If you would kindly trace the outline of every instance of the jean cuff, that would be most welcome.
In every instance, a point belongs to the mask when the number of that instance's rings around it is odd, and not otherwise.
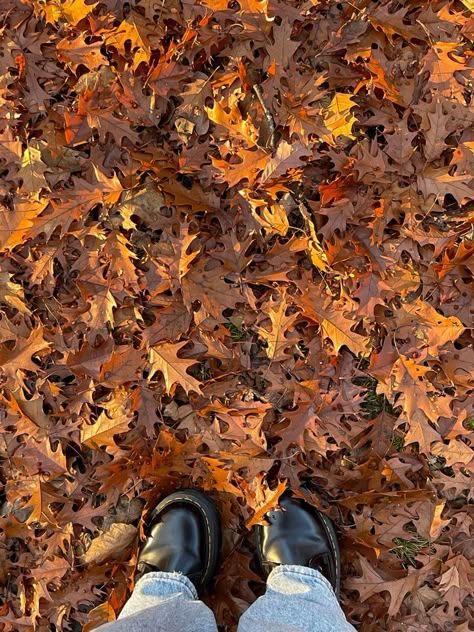
[[[150,571],[143,575],[136,584],[135,590],[144,595],[158,595],[163,597],[181,592],[187,597],[193,600],[198,600],[198,594],[194,585],[188,577],[180,573],[176,572]]]
[[[275,567],[271,572],[267,580],[267,586],[278,591],[280,587],[280,579],[291,579],[313,588],[322,588],[327,591],[328,595],[335,596],[334,590],[330,582],[318,571],[309,567],[297,565],[284,565],[282,564]]]

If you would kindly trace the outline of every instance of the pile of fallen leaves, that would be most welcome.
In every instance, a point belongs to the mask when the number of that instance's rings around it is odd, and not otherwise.
[[[473,624],[473,539],[471,478],[473,461],[473,154],[474,144],[472,99],[474,19],[472,0],[95,0],[3,0],[0,27],[0,386],[2,482],[0,569],[1,582],[0,623],[2,630],[75,630],[115,618],[133,586],[133,568],[148,512],[162,495],[188,485],[210,491],[219,504],[225,530],[221,573],[210,599],[220,623],[230,626],[263,588],[254,564],[251,531],[286,488],[305,484],[308,497],[332,516],[340,529],[344,565],[343,604],[349,620],[363,631],[467,631]]]

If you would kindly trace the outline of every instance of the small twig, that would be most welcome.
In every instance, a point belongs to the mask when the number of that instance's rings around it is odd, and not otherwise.
[[[260,86],[256,84],[253,85],[253,90],[259,101],[262,107],[269,129],[270,134],[269,139],[269,145],[274,149],[276,148],[275,143],[275,133],[276,129],[275,124],[273,117],[264,100],[262,92]]]

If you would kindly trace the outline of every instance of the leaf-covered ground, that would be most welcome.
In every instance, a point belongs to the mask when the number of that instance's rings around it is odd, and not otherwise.
[[[228,628],[263,589],[254,564],[250,529],[286,489],[305,483],[312,502],[328,511],[340,529],[344,565],[343,605],[350,621],[361,631],[467,631],[473,624],[472,442],[473,438],[473,135],[472,84],[474,24],[472,0],[130,0],[2,0],[0,21],[0,252],[0,314],[2,517],[0,626],[4,631],[88,629],[118,613],[133,585],[133,567],[147,512],[162,495],[185,485],[211,491],[221,510],[225,529],[222,570],[209,601]]]

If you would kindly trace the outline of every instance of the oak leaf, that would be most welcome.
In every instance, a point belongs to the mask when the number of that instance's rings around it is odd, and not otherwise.
[[[161,341],[166,340],[172,341],[178,339],[182,332],[187,331],[192,321],[192,315],[184,304],[179,300],[173,300],[164,305],[164,307],[153,310],[154,322],[143,330],[142,340],[146,345],[151,346]]]
[[[260,149],[243,149],[239,152],[240,162],[229,162],[211,157],[212,163],[218,173],[218,180],[221,182],[226,182],[229,187],[233,187],[243,180],[248,180],[248,186],[252,187],[258,176],[265,168],[271,159],[270,155]]]
[[[204,311],[209,315],[218,320],[225,320],[222,316],[222,310],[229,308],[235,308],[238,303],[244,302],[240,286],[235,283],[226,281],[227,271],[224,266],[220,265],[216,262],[204,268],[205,263],[200,262],[198,266],[192,268],[182,280],[182,290],[184,303],[189,310],[192,309],[193,301],[199,301]]]
[[[271,362],[278,362],[287,358],[291,355],[287,350],[292,344],[290,340],[286,337],[289,330],[293,328],[298,315],[296,312],[288,316],[286,313],[290,307],[285,294],[275,302],[268,304],[265,311],[271,322],[271,331],[261,325],[258,329],[260,336],[265,340],[267,345],[266,350],[267,355]]]
[[[66,0],[60,5],[51,5],[51,10],[60,12],[54,16],[54,22],[58,21],[59,17],[63,17],[71,24],[76,25],[90,14],[94,9],[98,3],[96,2],[89,2],[89,0]],[[46,5],[40,5],[43,7]]]
[[[354,138],[352,131],[352,127],[358,121],[351,112],[352,107],[357,105],[350,95],[337,92],[333,97],[324,115],[324,123],[331,135],[322,135],[321,137],[324,141],[332,144],[336,141],[338,137],[343,136],[347,138]]]
[[[21,167],[16,176],[22,180],[21,189],[23,193],[33,194],[34,198],[39,199],[39,195],[42,188],[49,189],[48,183],[45,177],[45,173],[47,170],[47,166],[43,161],[40,147],[32,144],[27,147],[24,152],[22,158]]]
[[[403,601],[408,593],[414,594],[429,573],[433,571],[439,563],[436,559],[432,561],[419,570],[413,570],[404,578],[396,580],[388,581],[380,576],[380,575],[364,558],[360,557],[360,562],[362,569],[362,577],[355,579],[353,578],[348,581],[348,585],[351,590],[358,590],[361,601],[364,601],[374,594],[387,591],[390,595],[390,605],[388,609],[389,616],[393,616],[398,612]]]
[[[101,366],[100,378],[103,383],[114,387],[122,385],[126,383],[139,381],[143,370],[143,362],[144,352],[133,348],[127,345],[123,345],[115,348],[110,357]]]
[[[44,525],[48,524],[53,526],[57,524],[56,520],[51,510],[50,505],[58,501],[61,501],[62,497],[54,492],[54,488],[43,480],[43,475],[38,473],[30,477],[7,482],[6,491],[6,495],[8,500],[13,503],[13,512],[21,522],[26,522],[26,524],[36,523]]]
[[[135,526],[129,524],[119,523],[113,523],[109,530],[101,534],[93,540],[90,546],[83,557],[85,563],[89,564],[93,563],[98,564],[102,564],[106,562],[120,559],[124,556],[137,535],[137,530]]]
[[[449,467],[459,464],[469,467],[474,459],[474,449],[465,443],[460,439],[452,439],[446,443],[439,441],[432,447],[431,452],[446,460],[446,466]]]
[[[304,315],[319,323],[322,331],[323,336],[329,338],[333,344],[335,352],[338,354],[342,346],[345,346],[356,354],[367,355],[368,351],[367,347],[369,339],[367,337],[352,331],[352,327],[357,323],[344,317],[344,307],[337,304],[329,299],[325,301],[316,296],[308,289],[298,300]]]
[[[60,60],[72,65],[71,66],[75,72],[81,63],[88,68],[93,69],[98,68],[100,64],[104,64],[106,60],[101,51],[103,44],[102,40],[91,43],[86,43],[84,34],[80,34],[76,38],[72,39],[65,38],[57,43],[57,49]]]
[[[464,60],[457,55],[458,44],[455,42],[447,42],[439,41],[433,42],[429,50],[424,59],[423,68],[430,73],[430,81],[439,89],[446,89],[450,87],[455,91],[461,87],[457,83],[455,72],[465,71]]]
[[[187,341],[176,343],[162,343],[154,345],[150,348],[149,353],[150,372],[148,380],[151,380],[158,371],[163,375],[167,392],[173,394],[178,383],[188,393],[191,391],[202,395],[201,387],[201,383],[187,372],[187,369],[196,364],[196,360],[190,360],[179,358],[177,354],[187,343]]]
[[[69,369],[74,373],[78,375],[86,375],[99,380],[101,373],[101,369],[104,364],[110,360],[114,346],[113,342],[111,338],[107,338],[95,347],[86,342],[77,352],[68,354],[66,363]]]
[[[286,491],[287,485],[286,481],[279,481],[277,487],[274,489],[269,489],[262,486],[263,475],[261,475],[255,479],[252,485],[253,489],[253,494],[255,503],[253,516],[246,522],[247,530],[258,524],[267,524],[265,516],[268,512],[273,510],[278,506],[278,502],[283,493]]]
[[[443,105],[439,100],[435,100],[431,106],[430,111],[426,111],[426,116],[429,127],[424,130],[425,141],[426,141],[424,152],[427,160],[431,162],[440,156],[446,147],[446,136],[450,130],[451,118],[449,114],[445,114],[443,110]]]
[[[88,613],[88,619],[87,623],[83,626],[83,632],[91,632],[96,629],[100,626],[112,621],[116,621],[116,615],[114,609],[108,601],[98,605],[92,609]]]
[[[450,194],[460,203],[474,199],[474,189],[471,184],[473,180],[472,175],[450,175],[448,169],[442,167],[437,169],[431,168],[427,168],[422,174],[418,176],[418,184],[420,189],[425,197],[435,196],[435,202],[440,198],[443,199],[445,195]]]
[[[443,564],[444,571],[440,577],[439,586],[439,591],[441,592],[443,600],[447,602],[448,606],[448,611],[451,617],[455,617],[456,609],[463,609],[463,604],[464,600],[470,593],[469,587],[472,583],[473,572],[470,564],[464,555],[456,555]]]
[[[3,0],[0,45],[0,453],[4,491],[1,515],[0,582],[9,588],[0,611],[5,630],[86,628],[114,618],[129,597],[136,546],[126,544],[110,525],[138,524],[163,497],[179,488],[199,487],[213,495],[223,520],[224,565],[211,601],[219,623],[233,630],[242,611],[257,598],[250,556],[235,550],[242,528],[263,520],[287,485],[294,490],[311,481],[311,504],[332,504],[346,542],[346,580],[342,595],[347,616],[362,629],[467,630],[469,623],[468,567],[473,521],[468,509],[471,491],[474,366],[472,339],[473,218],[472,0],[405,2],[254,0],[139,0],[120,4],[118,0]]]
[[[159,40],[159,31],[155,28],[150,28],[150,26],[140,13],[133,12],[115,29],[106,36],[106,41],[108,45],[114,46],[121,52],[126,53],[126,47],[130,44],[130,50],[133,56],[133,68],[135,69],[142,63],[149,63],[152,49],[150,40],[154,39]]]
[[[0,363],[1,371],[13,384],[17,378],[21,384],[22,379],[21,375],[26,371],[38,372],[38,365],[33,362],[32,357],[50,348],[50,343],[45,340],[43,336],[44,332],[43,327],[40,326],[32,330],[28,338],[18,338],[13,349],[9,349],[3,344],[0,350]]]
[[[309,157],[311,154],[310,150],[301,143],[297,142],[290,144],[283,140],[279,144],[273,157],[266,164],[261,177],[262,183],[276,179],[286,174],[288,170],[302,168],[305,164],[302,157]]]
[[[403,404],[404,418],[411,423],[427,423],[427,419],[435,424],[440,416],[451,417],[450,398],[446,396],[429,396],[428,388],[422,378],[432,370],[428,367],[421,365],[412,359],[400,354],[398,360],[394,363],[391,374],[393,383],[389,389],[383,389],[389,397],[395,392],[403,392]]]
[[[35,475],[39,473],[47,473],[51,475],[51,480],[56,477],[63,475],[67,472],[67,464],[65,455],[60,444],[53,450],[49,439],[45,438],[41,443],[30,437],[28,437],[25,443],[17,450],[12,458],[12,462],[24,467],[31,475]]]
[[[0,300],[21,313],[27,315],[32,315],[25,303],[25,298],[23,288],[19,284],[14,282],[11,274],[7,272],[0,272]]]
[[[256,144],[258,137],[258,132],[250,118],[243,119],[237,102],[230,104],[226,107],[215,99],[212,107],[205,107],[206,114],[213,123],[226,129],[230,132],[231,137],[235,135],[248,143],[248,146],[251,147]]]
[[[0,250],[4,250],[11,249],[20,244],[24,243],[25,238],[28,234],[34,224],[34,220],[39,217],[48,205],[48,201],[44,199],[34,199],[24,197],[15,199],[13,211],[9,209],[0,203]]]
[[[114,439],[116,435],[127,431],[132,420],[130,414],[121,406],[111,418],[104,410],[99,416],[97,420],[93,423],[89,423],[83,421],[81,432],[81,443],[90,448],[100,450],[103,446],[112,451],[117,448]]]
[[[257,222],[268,231],[284,236],[287,234],[289,227],[289,223],[287,213],[285,207],[281,204],[275,203],[271,205],[264,205],[258,206],[251,204],[252,215]]]
[[[205,456],[201,460],[207,469],[210,476],[209,482],[205,482],[204,487],[206,491],[215,490],[229,493],[237,497],[243,497],[243,493],[235,483],[232,470],[224,467],[225,463],[219,459]]]
[[[422,348],[426,346],[428,353],[437,357],[440,348],[448,343],[457,340],[464,330],[462,322],[456,317],[446,317],[441,314],[425,301],[418,299],[415,303],[405,307],[408,314],[414,317],[411,324],[412,329],[414,329],[414,334]],[[401,336],[405,334],[403,325],[400,329]]]

